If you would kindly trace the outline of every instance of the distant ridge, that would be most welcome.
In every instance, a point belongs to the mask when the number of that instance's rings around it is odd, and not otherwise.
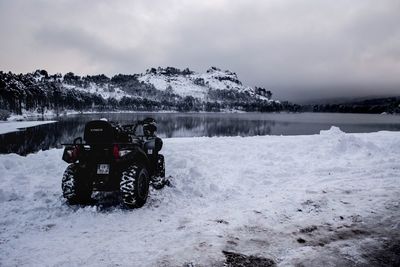
[[[383,113],[392,114],[396,114],[400,113],[400,96],[395,97],[391,97],[369,98],[359,98],[342,102],[321,104],[307,105],[303,105],[302,109],[303,111],[322,112],[348,113],[365,113],[378,114]]]

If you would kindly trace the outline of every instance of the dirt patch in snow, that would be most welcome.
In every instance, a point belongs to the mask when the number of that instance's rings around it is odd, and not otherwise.
[[[246,255],[233,252],[223,251],[223,253],[226,257],[225,266],[230,267],[243,267],[247,266],[262,267],[269,267],[276,266],[275,262],[273,260],[266,258],[254,256],[246,256]]]
[[[400,266],[400,238],[392,238],[381,242],[379,248],[375,245],[365,246],[363,248],[365,252],[362,256],[367,260],[367,264],[361,266]]]

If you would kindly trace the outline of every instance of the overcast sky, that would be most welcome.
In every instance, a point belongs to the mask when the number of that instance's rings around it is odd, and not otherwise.
[[[52,73],[73,71],[78,74],[95,74],[104,73],[110,76],[119,73],[140,73],[151,67],[164,66],[186,67],[203,73],[210,65],[235,71],[244,84],[262,86],[272,91],[277,98],[298,101],[328,97],[361,96],[392,94],[400,95],[400,0],[241,0],[202,0],[198,1],[182,0],[103,0],[90,1],[76,0],[46,0],[38,1],[0,0],[0,71],[29,72],[39,68],[47,70]]]

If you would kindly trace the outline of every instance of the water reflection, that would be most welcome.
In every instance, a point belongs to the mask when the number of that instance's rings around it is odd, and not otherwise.
[[[79,115],[58,118],[59,122],[52,124],[47,124],[29,128],[23,131],[0,135],[0,153],[17,153],[23,155],[56,147],[61,147],[61,143],[71,142],[75,137],[83,135],[85,122],[95,119],[99,119],[103,117],[126,124],[132,123],[150,116],[156,119],[158,123],[158,135],[162,138],[204,136],[244,136],[267,135],[284,135],[317,134],[321,130],[329,129],[334,124],[346,132],[370,132],[384,130],[400,131],[400,116],[365,115],[359,114],[318,114],[314,113],[292,114],[265,114],[257,113],[235,114],[207,113],[203,114],[162,113],[114,114],[101,114]]]

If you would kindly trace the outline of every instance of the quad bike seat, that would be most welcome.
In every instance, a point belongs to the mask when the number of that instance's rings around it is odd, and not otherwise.
[[[87,123],[85,127],[84,135],[84,139],[86,143],[93,144],[109,144],[117,142],[118,143],[126,143],[131,141],[130,137],[127,133],[122,130],[118,124],[113,125],[113,124],[107,121],[101,120],[96,120]]]
[[[110,123],[106,121],[98,120],[94,120],[96,121],[91,121],[86,124],[84,132],[84,139],[86,143],[94,144],[98,144],[100,143],[104,144],[109,143],[113,143],[115,138],[114,139],[115,135],[114,130]]]

